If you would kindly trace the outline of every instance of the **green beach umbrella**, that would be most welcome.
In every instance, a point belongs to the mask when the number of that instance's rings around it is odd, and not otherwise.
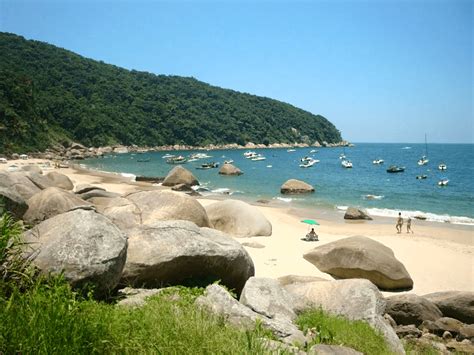
[[[316,221],[311,219],[304,219],[306,220],[302,220],[301,222],[306,224],[313,225],[318,225],[320,224]]]

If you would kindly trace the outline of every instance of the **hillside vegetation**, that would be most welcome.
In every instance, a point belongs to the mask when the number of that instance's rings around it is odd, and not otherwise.
[[[242,93],[209,85],[192,78],[160,75],[128,70],[83,57],[74,53],[43,42],[28,40],[14,34],[0,33],[0,151],[24,150],[41,150],[57,141],[74,140],[89,146],[100,146],[116,144],[151,146],[174,144],[198,145],[254,142],[259,143],[299,142],[312,143],[316,141],[339,142],[341,138],[340,132],[325,118],[272,99]]]

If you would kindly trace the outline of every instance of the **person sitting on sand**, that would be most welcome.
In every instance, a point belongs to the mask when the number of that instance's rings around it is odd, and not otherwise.
[[[396,227],[398,235],[399,234],[402,232],[403,220],[403,218],[401,216],[401,212],[399,212],[399,218],[398,216]]]
[[[407,233],[414,233],[411,229],[411,219],[412,218],[408,217],[407,222]]]
[[[306,235],[306,240],[311,241],[318,241],[318,236],[315,232],[313,227],[310,232]]]

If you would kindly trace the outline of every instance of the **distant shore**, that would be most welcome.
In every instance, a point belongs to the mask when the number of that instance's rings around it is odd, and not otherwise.
[[[241,243],[249,242],[260,244],[259,248],[244,246],[254,261],[257,276],[274,278],[290,274],[306,276],[316,276],[331,279],[329,275],[321,272],[311,264],[302,258],[303,254],[313,248],[329,242],[356,235],[363,235],[378,241],[391,248],[397,257],[405,266],[415,282],[414,289],[409,292],[421,295],[433,292],[452,290],[474,291],[474,275],[472,267],[474,260],[474,227],[415,220],[412,225],[415,234],[407,234],[405,228],[403,233],[397,234],[395,228],[395,218],[377,217],[372,221],[345,221],[342,212],[317,209],[287,207],[277,202],[262,203],[246,200],[256,206],[272,224],[273,230],[272,236],[268,237],[236,238]],[[0,170],[5,170],[11,163],[20,166],[33,164],[41,167],[46,172],[56,170],[68,176],[76,184],[90,184],[102,187],[108,191],[126,194],[145,190],[168,189],[145,182],[135,182],[117,173],[111,173],[89,170],[79,166],[55,169],[53,162],[43,159],[32,159],[8,162],[9,164],[0,164]],[[300,240],[308,232],[308,227],[300,222],[304,218],[316,218],[321,225],[316,228],[320,242],[307,242]],[[213,197],[196,197],[203,207],[215,202],[217,198]],[[234,198],[222,195],[221,199]]]

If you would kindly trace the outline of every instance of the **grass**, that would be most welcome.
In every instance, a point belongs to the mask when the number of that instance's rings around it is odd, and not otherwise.
[[[308,345],[308,350],[312,345],[320,343],[334,345],[341,345],[349,347],[359,351],[365,354],[391,354],[391,353],[382,335],[371,327],[368,323],[361,321],[350,321],[342,317],[329,315],[320,309],[313,309],[305,312],[298,317],[295,323],[304,331],[315,328],[317,335],[313,343]]]

